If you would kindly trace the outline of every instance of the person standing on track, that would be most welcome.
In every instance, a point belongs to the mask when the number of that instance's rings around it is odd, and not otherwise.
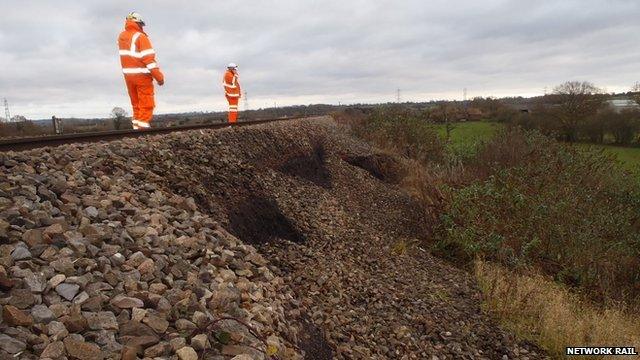
[[[223,80],[223,84],[225,92],[225,95],[229,105],[228,119],[229,123],[236,123],[238,115],[238,108],[239,100],[241,96],[241,90],[238,78],[237,66],[234,62],[227,65],[227,70],[224,75]]]
[[[153,78],[161,87],[164,83],[164,77],[155,60],[155,52],[147,35],[143,30],[145,23],[139,13],[133,12],[126,17],[125,30],[121,32],[118,38],[119,53],[125,81],[133,109],[133,116],[132,121],[134,130],[149,128],[153,117],[153,110],[155,106]]]

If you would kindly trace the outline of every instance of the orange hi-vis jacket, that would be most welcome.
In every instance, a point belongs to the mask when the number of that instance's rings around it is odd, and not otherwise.
[[[157,64],[155,58],[155,52],[148,37],[143,31],[142,27],[134,21],[127,20],[125,24],[125,30],[120,35],[118,39],[119,52],[121,61],[122,69],[126,79],[133,78],[148,77],[152,77],[159,82],[163,81],[164,77]]]
[[[228,69],[227,70],[224,75],[223,79],[223,83],[225,94],[227,98],[237,98],[241,97],[241,90],[240,85],[238,81],[238,73]]]

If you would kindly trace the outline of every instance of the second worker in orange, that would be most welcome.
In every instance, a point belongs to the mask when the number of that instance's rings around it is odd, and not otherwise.
[[[223,80],[223,84],[225,92],[225,95],[229,105],[228,114],[228,119],[229,123],[236,123],[238,116],[238,108],[239,100],[241,96],[241,90],[240,85],[238,79],[237,66],[235,63],[231,63],[227,66],[227,70],[224,75]]]

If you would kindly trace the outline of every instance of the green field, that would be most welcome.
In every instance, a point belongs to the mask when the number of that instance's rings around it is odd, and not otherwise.
[[[640,175],[640,148],[620,147],[621,146],[603,145],[581,144],[581,146],[602,149],[607,153],[614,155],[624,168],[628,170],[632,171]]]
[[[451,137],[449,145],[450,149],[456,154],[463,155],[470,155],[474,153],[479,144],[490,139],[503,125],[499,123],[483,122],[466,122],[462,123],[456,123],[454,128],[451,133]],[[635,148],[606,145],[579,144],[579,146],[601,148],[606,152],[614,155],[624,168],[634,172],[640,176],[640,148]],[[446,136],[445,125],[434,125],[438,133],[444,140]]]
[[[480,143],[487,141],[504,125],[498,123],[484,122],[469,122],[455,123],[455,127],[451,132],[451,137],[449,145],[448,145],[453,152],[460,155],[469,155],[474,153]],[[444,139],[446,138],[446,130],[445,125],[434,125],[439,135]]]

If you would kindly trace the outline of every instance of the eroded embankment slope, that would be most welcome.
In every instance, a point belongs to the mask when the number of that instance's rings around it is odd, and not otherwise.
[[[144,157],[147,168],[162,177],[163,185],[171,191],[194,197],[202,211],[216,216],[228,230],[245,242],[256,244],[267,259],[275,265],[295,292],[303,307],[287,314],[292,319],[298,315],[310,323],[303,335],[303,348],[313,351],[309,358],[329,358],[332,354],[327,345],[334,349],[333,355],[342,358],[421,358],[433,356],[444,358],[496,358],[539,357],[531,347],[518,343],[508,334],[500,330],[479,308],[480,295],[470,275],[422,252],[398,254],[398,245],[424,238],[428,232],[421,217],[418,204],[392,184],[397,179],[396,174],[383,173],[375,164],[387,162],[385,169],[400,167],[394,161],[349,135],[329,118],[314,119],[205,133],[186,133],[158,143]],[[318,338],[319,331],[325,334],[328,344]],[[312,337],[304,344],[304,336]]]
[[[282,358],[295,358],[302,353],[308,359],[347,358],[369,359],[374,358],[541,358],[533,347],[518,343],[479,310],[480,295],[469,275],[421,251],[400,253],[398,243],[408,243],[427,235],[416,203],[393,185],[394,174],[380,172],[376,165],[381,161],[393,168],[394,160],[377,154],[375,150],[345,134],[329,117],[230,129],[186,132],[88,145],[75,145],[0,155],[0,297],[3,313],[0,329],[0,358],[17,354],[21,358],[118,358],[155,357],[176,359],[213,346],[205,357],[245,355],[261,359],[268,346]],[[216,321],[225,317],[241,320],[259,333],[257,339],[235,320]]]

